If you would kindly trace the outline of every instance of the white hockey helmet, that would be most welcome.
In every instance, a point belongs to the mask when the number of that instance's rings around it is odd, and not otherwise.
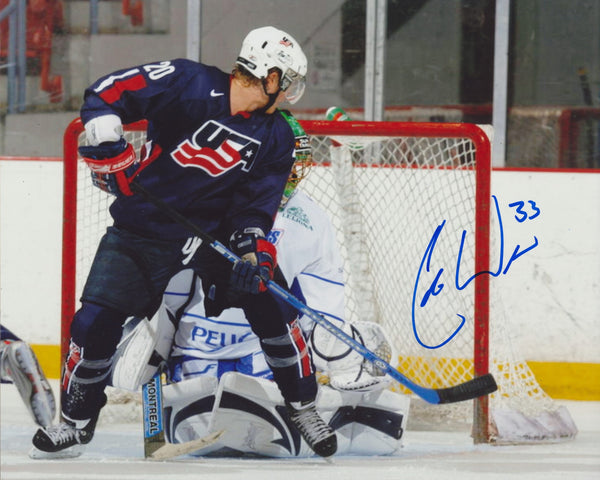
[[[280,89],[286,92],[286,100],[292,104],[296,103],[300,99],[304,92],[307,67],[307,61],[306,57],[297,41],[291,35],[271,26],[256,29],[249,32],[242,44],[241,50],[236,63],[246,68],[251,74],[260,79],[266,78],[271,68],[276,67],[281,71]]]

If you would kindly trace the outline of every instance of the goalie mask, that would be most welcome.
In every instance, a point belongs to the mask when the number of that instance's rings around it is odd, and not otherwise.
[[[301,180],[305,178],[308,174],[312,165],[312,156],[310,148],[308,149],[300,150],[296,150],[296,160],[293,166],[284,190],[279,209],[282,210],[292,196]]]
[[[279,110],[287,121],[295,135],[295,139],[294,156],[295,160],[286,184],[284,190],[280,204],[279,211],[283,210],[285,206],[294,193],[300,181],[307,176],[313,164],[311,143],[309,138],[300,124],[288,110]]]
[[[305,86],[305,77],[307,70],[307,59],[297,41],[288,34],[271,26],[254,29],[247,35],[242,44],[241,50],[236,62],[247,70],[254,76],[262,80],[266,78],[272,68],[277,68],[281,71],[279,89],[285,92],[286,100],[292,104],[296,103],[303,95]]]

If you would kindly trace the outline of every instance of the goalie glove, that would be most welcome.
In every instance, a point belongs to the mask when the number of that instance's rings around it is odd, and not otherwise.
[[[130,184],[139,172],[139,163],[136,159],[136,155],[132,145],[127,142],[123,137],[117,141],[103,142],[96,146],[83,146],[79,147],[79,152],[90,169],[93,184],[97,187],[106,192],[114,195],[123,194],[129,196],[134,195],[130,188]]]
[[[258,294],[267,290],[265,281],[273,279],[275,269],[277,265],[275,246],[264,238],[264,233],[258,228],[247,228],[242,232],[235,231],[230,240],[230,247],[234,253],[241,257],[241,261],[236,261],[233,265],[230,280],[231,285],[235,290],[246,293]]]
[[[336,390],[345,391],[365,392],[386,389],[390,384],[390,380],[386,377],[375,377],[363,370],[361,370],[357,374],[353,372],[347,373],[340,373],[330,377],[329,382],[330,386]]]
[[[327,332],[324,328],[317,325],[312,331],[310,342],[317,368],[326,373],[320,381],[337,390],[363,392],[385,389],[390,385],[391,381],[385,374],[363,358],[360,354],[347,346]],[[380,325],[373,322],[366,322],[356,321],[351,324],[346,323],[342,328],[356,340],[377,355],[389,363],[395,355],[386,334]]]

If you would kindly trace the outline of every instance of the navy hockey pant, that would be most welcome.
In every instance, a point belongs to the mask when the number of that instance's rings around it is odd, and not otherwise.
[[[166,286],[173,275],[183,268],[182,259],[186,256],[181,252],[186,241],[163,241],[145,238],[111,226],[100,243],[82,295],[82,308],[75,314],[71,327],[71,344],[63,374],[61,402],[63,415],[73,419],[85,419],[94,417],[105,403],[104,389],[109,380],[112,359],[121,336],[123,325],[129,316],[151,317],[159,306]],[[298,312],[282,301],[275,298],[268,292],[257,295],[234,295],[228,290],[228,281],[231,264],[205,245],[196,255],[195,268],[203,279],[203,285],[216,285],[218,310],[234,306],[243,308],[253,330],[259,338],[269,364],[284,398],[288,401],[301,401],[314,399],[317,388],[312,363],[300,330],[294,321]]]

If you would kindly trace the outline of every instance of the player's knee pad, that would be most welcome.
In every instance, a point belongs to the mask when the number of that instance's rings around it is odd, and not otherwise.
[[[114,353],[122,330],[122,326],[127,316],[116,310],[87,302],[83,302],[82,306],[75,315],[71,327],[71,341],[62,376],[61,387],[63,394],[61,398],[63,414],[76,419],[89,418],[97,414],[106,401],[104,389],[109,381]]]
[[[74,316],[71,326],[71,337],[74,343],[85,350],[88,359],[112,357],[122,333],[122,327],[127,318],[127,315],[117,310],[91,303],[83,302],[81,307]]]
[[[289,325],[295,322],[298,312],[288,303],[276,296],[265,293],[260,295],[245,295],[240,305],[243,309],[247,320],[251,326],[254,333],[260,338],[267,338],[279,336],[285,334],[289,329]],[[281,286],[284,285],[277,280],[277,283]]]
[[[104,389],[108,382],[112,364],[112,357],[98,359],[86,357],[87,351],[71,340],[67,357],[62,375],[61,384],[62,395],[61,400],[62,412],[69,417],[76,419],[82,419],[91,418],[97,414],[107,401],[104,393]]]
[[[312,400],[316,396],[317,390],[313,364],[311,354],[306,341],[297,320],[287,325],[287,333],[276,337],[266,338],[261,339],[261,345],[266,361],[272,370],[274,379],[281,390],[282,395],[288,402]]]
[[[313,371],[312,360],[308,346],[297,320],[287,325],[287,332],[280,336],[261,339],[261,345],[267,362],[273,369],[285,368],[297,365],[299,366],[300,376],[305,376],[310,375]]]

